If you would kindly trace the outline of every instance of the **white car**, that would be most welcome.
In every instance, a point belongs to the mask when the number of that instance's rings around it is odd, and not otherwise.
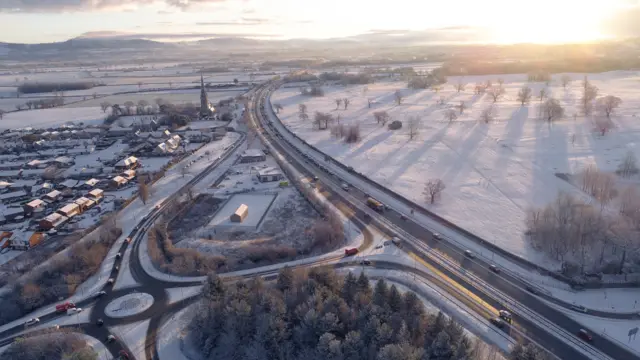
[[[73,315],[81,312],[82,310],[82,308],[71,308],[67,310],[67,315]]]
[[[26,326],[30,326],[38,324],[40,321],[40,319],[38,318],[31,318],[33,319],[29,319],[25,324]]]
[[[348,191],[349,189],[349,185],[347,183],[343,183],[342,182],[341,187],[344,191]]]

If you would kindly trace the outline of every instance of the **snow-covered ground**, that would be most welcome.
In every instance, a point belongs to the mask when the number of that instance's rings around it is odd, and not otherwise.
[[[567,116],[550,127],[538,118],[539,101],[534,99],[531,104],[523,107],[516,101],[517,90],[526,84],[526,75],[471,76],[461,80],[469,84],[465,92],[457,93],[451,84],[457,83],[459,78],[450,78],[439,94],[429,90],[409,90],[404,82],[384,82],[368,85],[368,92],[363,96],[363,86],[325,87],[325,96],[314,98],[300,96],[298,89],[281,88],[272,95],[271,101],[284,106],[279,116],[286,125],[309,143],[381,184],[424,206],[430,207],[434,212],[519,256],[549,267],[557,267],[558,263],[535,251],[524,238],[525,211],[532,206],[539,207],[550,203],[562,191],[584,197],[575,187],[556,177],[554,173],[575,173],[590,163],[605,171],[613,171],[628,149],[640,156],[635,134],[640,128],[635,121],[637,82],[640,77],[635,71],[588,75],[591,82],[600,88],[600,95],[611,94],[622,98],[623,103],[612,120],[618,127],[603,137],[596,135],[592,120],[572,116],[578,112],[580,75],[572,74],[574,82],[566,91],[556,82],[549,87],[549,92],[563,103]],[[298,119],[298,104],[306,103],[311,119],[315,111],[329,112],[343,124],[359,124],[362,139],[358,144],[349,145],[331,137],[330,131],[316,131],[311,122]],[[474,95],[471,86],[477,82],[496,81],[501,76],[505,81],[506,96],[494,105],[497,112],[496,120],[486,124],[478,122],[480,113],[493,102],[488,95]],[[438,204],[429,206],[423,194],[425,182],[431,178],[441,178],[447,186]],[[391,131],[375,122],[372,112],[386,110],[393,120],[404,121],[404,129]],[[445,111],[459,105],[462,100],[468,109],[455,121],[450,123],[444,119]],[[420,116],[418,135],[411,141],[407,134],[407,119],[411,116]],[[336,98],[350,98],[348,110],[336,110]],[[399,89],[404,95],[403,104],[395,105],[393,93]],[[543,83],[532,83],[534,96],[543,87]],[[374,100],[374,105],[368,109],[367,98]],[[436,104],[443,97],[445,105]]]
[[[193,286],[189,287],[185,287],[169,288],[164,290],[168,295],[168,301],[170,305],[181,300],[192,297],[201,293],[203,286]]]
[[[132,358],[137,359],[145,359],[145,341],[150,322],[150,320],[146,320],[129,324],[109,327],[110,332],[121,341],[126,344],[131,351]]]
[[[159,329],[156,341],[159,360],[194,360],[193,355],[197,353],[194,349],[190,349],[185,341],[187,335],[186,330],[193,316],[197,303],[178,312],[171,317],[166,319]]]
[[[81,121],[85,125],[97,125],[102,124],[106,115],[102,111],[97,105],[83,105],[71,108],[58,108],[31,110],[15,112],[5,114],[0,122],[0,129],[16,129],[28,127],[40,128],[55,127],[70,123],[79,124]]]

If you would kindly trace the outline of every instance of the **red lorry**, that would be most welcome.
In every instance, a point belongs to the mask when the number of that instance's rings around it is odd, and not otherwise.
[[[61,313],[61,312],[65,312],[69,309],[74,308],[76,307],[74,303],[72,302],[65,302],[65,303],[57,305],[56,306],[56,312]]]
[[[350,256],[354,255],[358,253],[358,249],[356,248],[351,248],[349,249],[345,249],[345,256]]]

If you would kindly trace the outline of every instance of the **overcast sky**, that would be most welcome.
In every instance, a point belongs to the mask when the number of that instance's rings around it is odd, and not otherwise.
[[[87,33],[132,36],[137,33],[154,40],[181,40],[202,36],[241,36],[271,38],[327,38],[354,35],[375,31],[436,29],[461,26],[484,29],[483,34],[488,34],[487,42],[564,42],[587,41],[611,37],[640,36],[640,0],[539,0],[526,2],[515,0],[405,0],[383,1],[347,0],[59,0],[0,0],[0,42],[16,42],[33,43],[61,41]]]

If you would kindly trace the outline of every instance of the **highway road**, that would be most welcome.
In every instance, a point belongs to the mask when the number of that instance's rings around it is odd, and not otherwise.
[[[550,300],[568,309],[571,305],[540,293],[533,294],[525,288],[529,285],[505,271],[497,274],[488,269],[490,264],[478,258],[470,259],[464,255],[464,250],[444,241],[435,239],[430,231],[414,221],[409,217],[390,208],[379,214],[370,212],[371,216],[379,216],[422,242],[426,246],[421,249],[412,248],[412,252],[423,260],[435,266],[440,266],[430,259],[424,248],[439,252],[456,261],[461,270],[472,274],[489,284],[498,291],[507,295],[512,299],[539,314],[573,335],[573,342],[582,342],[576,335],[583,326],[565,314],[567,310],[559,310],[545,302]],[[289,160],[297,160],[299,165],[320,178],[321,183],[332,183],[338,189],[343,182],[350,184],[348,192],[365,207],[368,194],[354,185],[360,182],[348,171],[341,171],[335,167],[329,169],[326,163],[324,154],[316,153],[309,147],[302,149],[292,146],[282,135],[288,130],[278,121],[267,100],[268,96],[266,90],[262,95],[263,102],[255,106],[262,107],[259,116],[269,120],[262,120],[263,130],[269,134],[280,149],[289,156]],[[522,329],[528,334],[543,340],[542,344],[564,360],[584,357],[555,337],[546,336],[548,329],[535,322]],[[594,340],[592,346],[613,359],[639,359],[636,355],[622,344],[593,332]],[[478,290],[476,286],[464,278],[448,272],[448,277],[484,301],[500,309],[501,303],[485,292]],[[596,316],[603,315],[614,318],[629,318],[636,315],[591,312]],[[516,323],[526,323],[525,318],[519,318]],[[517,314],[513,309],[506,309]],[[446,270],[440,267],[440,271]]]

